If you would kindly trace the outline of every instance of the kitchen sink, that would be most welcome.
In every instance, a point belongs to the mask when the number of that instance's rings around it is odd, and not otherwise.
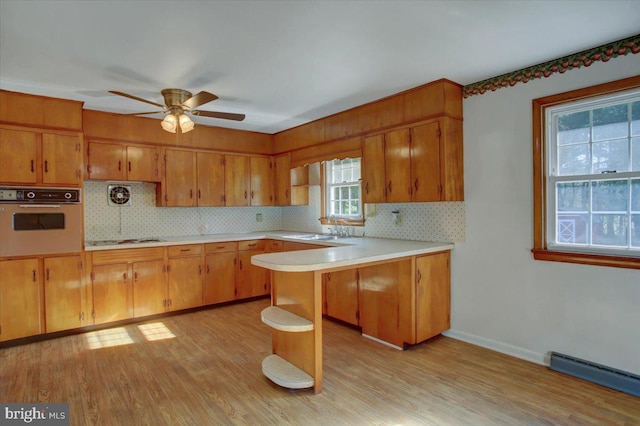
[[[85,243],[89,246],[106,246],[110,245],[133,244],[145,243],[158,242],[162,242],[165,240],[150,238],[148,239],[134,239],[112,240],[108,240],[88,241]]]

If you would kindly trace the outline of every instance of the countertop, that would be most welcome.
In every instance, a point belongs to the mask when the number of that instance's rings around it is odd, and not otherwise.
[[[309,233],[285,231],[266,231],[262,232],[212,234],[208,235],[165,237],[161,237],[159,241],[140,243],[93,246],[86,244],[85,251],[122,249],[208,243],[262,239],[273,239],[325,246],[314,249],[297,251],[294,257],[289,251],[284,253],[278,252],[252,256],[252,264],[272,270],[294,272],[314,271],[349,266],[355,266],[366,263],[431,253],[454,249],[454,243],[413,241],[366,237],[353,237],[328,240],[304,240],[290,236],[309,234]]]

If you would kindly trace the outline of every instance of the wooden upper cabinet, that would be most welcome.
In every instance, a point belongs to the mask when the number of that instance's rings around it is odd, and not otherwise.
[[[225,188],[224,182],[225,176],[224,155],[216,153],[197,152],[196,156],[197,162],[197,206],[225,206],[224,194]]]
[[[123,144],[95,142],[88,143],[88,159],[89,163],[87,169],[89,179],[98,180],[127,180],[132,181],[155,182],[160,180],[160,176],[158,158],[158,153],[156,147],[132,146],[127,146]]]
[[[81,135],[75,134],[67,134],[47,133],[1,128],[0,133],[0,182],[13,183],[60,185],[79,186],[82,180],[82,146]]]
[[[4,129],[0,129],[0,182],[36,184],[37,176],[36,170],[37,164],[37,150],[39,135],[33,132]]]
[[[174,149],[167,149],[165,153],[166,168],[165,185],[164,192],[166,206],[174,206],[191,207],[196,205],[196,158],[194,152]]]
[[[0,341],[9,340],[39,334],[43,332],[42,314],[41,276],[38,259],[14,260],[0,261]]]
[[[387,196],[387,202],[392,203],[411,202],[411,177],[409,163],[410,165],[410,133],[409,129],[399,129],[385,134],[385,169]]]
[[[155,182],[160,180],[159,162],[158,160],[159,156],[156,147],[128,146],[126,148],[126,166],[127,180],[134,181],[142,181]]]
[[[290,160],[289,154],[275,156],[274,163],[274,173],[275,185],[274,204],[280,206],[291,205],[291,183]]]
[[[234,155],[225,155],[225,192],[226,206],[250,206],[250,162],[248,156]]]
[[[440,201],[442,189],[440,171],[440,127],[438,121],[411,128],[411,178],[413,187],[412,192],[412,201],[419,202],[427,202]]]
[[[253,206],[268,206],[273,205],[274,201],[273,190],[273,171],[271,157],[250,157],[250,204]]]
[[[82,263],[79,255],[71,256],[44,258],[44,284],[46,323],[46,333],[82,327],[85,314],[82,310],[82,283],[81,279],[82,269]],[[91,320],[87,316],[87,321]]]
[[[363,203],[384,203],[386,200],[385,160],[385,147],[384,134],[379,134],[369,137],[365,137],[363,141],[362,178]]]

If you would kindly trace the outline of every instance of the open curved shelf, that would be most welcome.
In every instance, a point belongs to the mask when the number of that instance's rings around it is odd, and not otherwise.
[[[312,321],[308,320],[276,306],[269,306],[261,312],[261,316],[262,322],[277,330],[288,332],[302,332],[314,330],[314,325]]]
[[[273,382],[280,386],[292,389],[300,389],[309,388],[314,386],[314,379],[308,374],[274,353],[263,360],[262,365],[263,374]]]

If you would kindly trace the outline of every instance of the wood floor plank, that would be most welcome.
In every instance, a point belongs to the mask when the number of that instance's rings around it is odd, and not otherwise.
[[[495,424],[518,425],[640,425],[640,399],[552,371],[547,368],[441,336],[402,352],[363,338],[358,331],[329,321],[323,320],[324,384],[322,394],[314,395],[311,390],[291,392],[276,386],[261,374],[261,362],[271,351],[271,331],[260,320],[260,311],[269,304],[269,300],[260,300],[105,330],[29,344],[0,350],[0,402],[69,402],[72,425],[187,425],[491,425]]]

